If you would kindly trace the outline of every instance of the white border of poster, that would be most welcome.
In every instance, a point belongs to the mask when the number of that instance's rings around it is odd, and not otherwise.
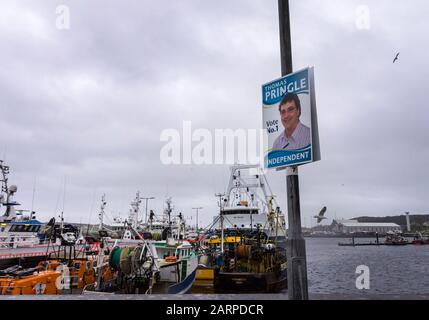
[[[270,82],[262,86],[263,105],[263,127],[269,137],[265,140],[264,151],[264,161],[266,169],[281,169],[290,166],[296,166],[320,160],[320,152],[318,134],[314,86],[314,69],[311,67],[292,73],[281,78]],[[280,104],[287,94],[289,99],[294,96],[299,99],[300,104],[299,117],[299,123],[291,135],[286,136],[285,124],[290,121],[285,114],[283,121],[280,112]],[[289,102],[293,107],[297,103]],[[298,113],[295,111],[295,118]]]

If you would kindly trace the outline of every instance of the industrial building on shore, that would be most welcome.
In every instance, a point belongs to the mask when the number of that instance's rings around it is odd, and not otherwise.
[[[339,237],[354,235],[363,235],[374,236],[377,234],[381,236],[385,235],[389,232],[400,232],[404,231],[402,227],[396,223],[388,222],[360,222],[354,219],[352,220],[335,220],[329,225],[319,225],[312,228],[304,231],[305,236],[315,236],[320,237],[341,236]]]
[[[401,228],[398,224],[394,223],[369,222],[358,222],[358,220],[334,220],[331,225],[331,231],[342,234],[363,233],[372,233],[385,234],[390,231],[397,232],[401,232]]]

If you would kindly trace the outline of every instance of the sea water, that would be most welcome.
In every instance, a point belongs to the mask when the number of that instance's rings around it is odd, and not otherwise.
[[[338,246],[338,242],[347,242],[347,239],[335,238],[306,238],[308,284],[310,293],[362,294],[429,294],[429,245],[381,246],[368,246],[346,247]],[[358,289],[355,282],[361,273],[356,273],[358,266],[367,266],[369,271],[369,289]],[[368,242],[375,242],[375,239],[367,238],[356,238],[355,243]],[[380,242],[385,241],[381,238]]]

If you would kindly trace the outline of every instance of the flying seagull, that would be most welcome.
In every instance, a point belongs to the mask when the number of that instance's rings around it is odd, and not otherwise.
[[[395,59],[394,57],[393,63],[395,63],[398,59],[400,53],[397,53]]]
[[[317,215],[313,217],[317,219],[317,223],[319,223],[323,220],[328,218],[326,217],[324,217],[324,215],[327,209],[326,205],[325,207],[323,207],[321,211],[320,211],[318,215]]]

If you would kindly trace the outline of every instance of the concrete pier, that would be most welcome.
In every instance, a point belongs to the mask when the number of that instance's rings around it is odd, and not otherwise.
[[[214,301],[253,300],[288,300],[288,293],[281,293],[279,294],[196,294],[174,295],[108,295],[104,296],[78,295],[47,295],[9,296],[0,296],[0,300],[66,300],[70,301],[75,300],[145,300],[149,301],[160,300],[178,300],[182,301],[191,300],[210,300]],[[360,295],[344,294],[316,294],[309,293],[309,300],[429,300],[429,294],[416,295],[414,294],[364,294]]]

